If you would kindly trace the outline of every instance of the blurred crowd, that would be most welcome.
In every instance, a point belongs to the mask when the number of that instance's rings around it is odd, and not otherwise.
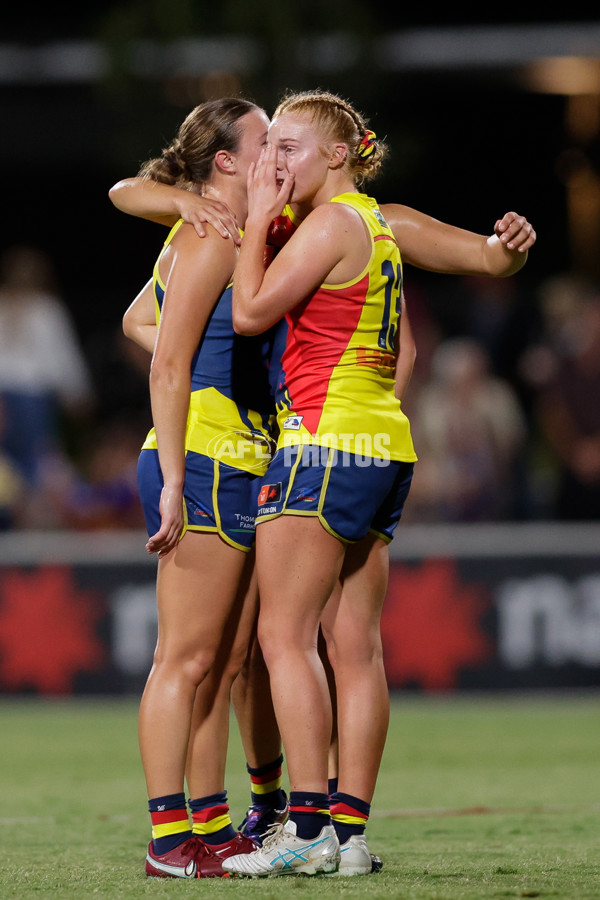
[[[417,365],[404,407],[411,419],[419,458],[404,519],[422,522],[467,522],[537,520],[600,520],[600,288],[567,272],[550,278],[528,293],[519,277],[492,279],[475,278],[444,279],[444,294],[411,297],[408,301],[417,347]]]
[[[569,273],[552,277],[531,293],[520,279],[439,278],[436,282],[417,280],[411,271],[406,287],[407,304],[418,351],[415,371],[404,402],[419,458],[403,521],[422,523],[600,519],[600,288]],[[149,424],[149,411],[139,398],[147,396],[148,360],[122,337],[119,321],[108,335],[80,335],[61,293],[52,261],[38,246],[7,247],[0,260],[0,529],[112,529],[144,527],[136,486],[137,455]]]
[[[122,397],[117,391],[111,410],[104,401],[106,382],[104,367],[99,364],[93,335],[88,342],[77,332],[72,314],[63,299],[53,262],[41,248],[20,244],[6,249],[0,258],[0,529],[103,529],[144,527],[136,486],[137,454],[149,423],[139,422],[135,411],[121,407]],[[119,380],[140,380],[135,355],[116,327],[103,357],[119,357]]]

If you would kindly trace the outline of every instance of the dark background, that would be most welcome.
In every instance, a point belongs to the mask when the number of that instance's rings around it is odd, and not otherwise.
[[[469,17],[406,13],[404,6],[345,2],[284,4],[274,2],[209,4],[190,0],[131,2],[98,4],[65,12],[50,5],[35,13],[12,11],[3,30],[4,57],[0,69],[0,153],[4,201],[2,246],[25,241],[46,248],[57,266],[61,291],[73,314],[105,405],[138,401],[147,386],[123,376],[109,348],[122,313],[149,276],[164,235],[159,226],[126,217],[112,207],[106,192],[119,178],[135,174],[141,162],[161,151],[191,107],[212,94],[242,93],[271,111],[284,90],[322,87],[344,94],[369,117],[376,133],[386,137],[392,151],[385,173],[371,190],[381,202],[398,201],[479,233],[490,233],[496,218],[513,209],[526,215],[538,230],[538,243],[519,279],[521,289],[532,294],[548,276],[578,267],[593,267],[596,253],[574,259],[566,183],[574,165],[595,166],[595,137],[581,148],[567,130],[567,95],[533,92],[525,84],[526,60],[470,60],[468,47],[461,58],[461,37],[479,26],[486,41],[507,28],[532,33],[550,27],[567,33],[575,26],[594,35],[600,23],[560,20],[556,16],[488,21]],[[184,36],[213,41],[246,39],[255,51],[254,63],[246,69],[219,64],[219,52],[195,73],[184,72],[168,49]],[[453,35],[457,55],[451,66],[444,55],[419,64],[385,52],[383,39],[437,34]],[[78,41],[86,41],[75,74],[57,73],[43,56],[48,47],[60,59],[62,41],[66,60]],[[154,60],[143,74],[136,68],[134,46],[141,40],[152,41]],[[341,40],[348,53],[330,62],[325,38]],[[429,284],[430,277],[413,270],[406,275],[407,298],[413,284]],[[95,72],[92,48],[104,53],[105,69]],[[600,55],[600,47],[591,39],[588,56]],[[5,49],[21,53],[15,63]]]

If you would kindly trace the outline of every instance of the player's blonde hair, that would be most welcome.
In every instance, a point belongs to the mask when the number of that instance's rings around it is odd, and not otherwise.
[[[308,115],[326,140],[339,141],[347,145],[348,151],[345,162],[346,171],[357,186],[377,175],[387,154],[387,145],[376,136],[368,127],[368,120],[345,99],[330,92],[317,90],[287,94],[279,103],[273,115],[273,120],[284,114],[293,114]]]
[[[240,118],[260,107],[250,101],[238,98],[225,98],[217,100],[208,101],[195,107],[188,115],[180,126],[176,138],[162,152],[161,156],[144,162],[139,172],[139,176],[172,185],[205,185],[212,173],[215,154],[220,150],[237,152],[242,132]]]

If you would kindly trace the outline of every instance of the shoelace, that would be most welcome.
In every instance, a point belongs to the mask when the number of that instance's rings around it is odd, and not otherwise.
[[[245,818],[240,826],[239,830],[243,835],[248,831],[260,830],[262,836],[263,825],[265,830],[273,824],[278,824],[271,821],[273,817],[283,815],[286,811],[287,806],[280,810],[267,806],[251,806],[248,810]]]
[[[180,849],[181,854],[185,856],[189,854],[190,857],[189,861],[193,861],[199,864],[203,857],[212,857],[214,855],[203,841],[198,836],[194,836],[183,843]]]
[[[268,849],[276,844],[282,836],[284,827],[284,823],[276,823],[271,825],[264,835],[262,845],[263,849]]]
[[[239,847],[237,851],[238,853],[251,852],[248,848],[252,847],[252,849],[258,849],[259,846],[254,839],[245,834],[239,833]]]

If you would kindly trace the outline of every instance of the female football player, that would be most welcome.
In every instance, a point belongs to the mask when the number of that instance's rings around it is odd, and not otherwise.
[[[169,233],[153,270],[154,302],[158,324],[150,372],[150,390],[153,426],[140,452],[138,482],[148,530],[147,551],[157,555],[158,642],[139,710],[139,740],[153,831],[146,858],[146,874],[156,877],[223,877],[222,863],[227,854],[248,852],[256,846],[232,827],[224,784],[231,684],[244,661],[256,610],[250,553],[253,544],[257,481],[268,460],[270,408],[262,358],[264,340],[237,336],[232,329],[231,284],[238,251],[237,242],[223,239],[212,228],[201,241],[191,225],[179,220]],[[190,113],[161,157],[146,162],[141,174],[148,182],[183,183],[226,204],[241,224],[247,214],[247,174],[265,141],[269,119],[255,104],[234,98],[203,103]],[[196,755],[208,732],[213,742],[197,767],[185,769],[189,752]],[[186,806],[184,778],[190,793],[191,825]]]
[[[282,356],[277,395],[278,447],[263,482],[257,514],[256,561],[260,597],[259,638],[269,673],[274,706],[286,754],[290,785],[290,816],[253,853],[231,857],[223,863],[226,870],[242,875],[336,872],[342,852],[354,860],[357,871],[367,870],[369,855],[363,835],[387,730],[388,700],[382,661],[379,619],[387,582],[388,548],[409,490],[415,458],[409,423],[395,394],[395,361],[401,309],[402,270],[400,253],[393,231],[375,201],[359,189],[381,166],[385,150],[358,111],[340,97],[322,92],[289,95],[277,108],[269,128],[269,144],[250,171],[248,216],[233,288],[233,324],[238,334],[260,335],[285,316],[288,332]],[[491,274],[510,274],[523,266],[536,235],[523,218],[508,214],[489,238],[463,237],[472,250],[467,264]],[[332,722],[330,696],[318,646],[320,622],[325,621],[336,683],[339,744],[339,791],[328,797],[327,761]],[[265,270],[263,258],[268,231],[289,200],[302,222]],[[452,268],[446,247],[431,256],[431,268]],[[330,601],[340,580],[339,602]]]
[[[491,238],[458,229],[398,204],[381,207],[390,229],[380,222],[376,205],[358,194],[357,186],[378,169],[384,150],[359,115],[342,99],[320,94],[311,98],[305,94],[294,111],[301,116],[300,131],[278,154],[290,161],[278,169],[284,188],[277,193],[278,204],[291,184],[291,173],[304,179],[294,186],[285,221],[278,217],[275,231],[287,238],[314,209],[323,204],[343,218],[341,232],[349,242],[343,265],[351,269],[350,261],[360,260],[360,253],[371,262],[368,273],[364,264],[358,273],[370,280],[374,267],[379,286],[360,297],[361,278],[354,275],[329,292],[331,276],[326,272],[327,285],[318,298],[298,308],[293,291],[289,300],[297,309],[269,302],[278,294],[269,295],[267,318],[273,322],[283,314],[291,331],[284,346],[282,405],[282,448],[298,467],[283,473],[294,485],[281,481],[281,494],[287,495],[280,509],[260,506],[261,529],[282,531],[282,546],[286,546],[286,529],[292,532],[291,545],[302,532],[300,559],[313,559],[311,548],[326,543],[329,556],[323,565],[323,581],[329,584],[332,572],[339,572],[342,582],[335,582],[329,602],[321,614],[321,591],[305,622],[302,608],[292,618],[301,617],[307,631],[298,631],[298,641],[290,639],[294,627],[287,628],[285,646],[307,674],[306,684],[315,703],[315,767],[320,776],[305,776],[306,747],[313,739],[311,728],[305,742],[296,741],[293,717],[285,714],[292,702],[276,698],[288,749],[296,758],[290,769],[294,805],[288,830],[278,833],[277,840],[312,843],[317,829],[327,817],[328,797],[323,798],[322,734],[329,731],[329,706],[323,695],[323,670],[314,657],[314,616],[318,617],[327,636],[336,676],[340,754],[338,791],[332,802],[333,819],[342,847],[340,873],[363,874],[371,870],[371,859],[363,835],[387,729],[388,702],[379,631],[379,619],[387,582],[387,547],[409,484],[414,452],[411,448],[410,431],[399,404],[390,406],[398,333],[408,321],[398,316],[400,292],[400,260],[393,253],[374,255],[376,243],[390,251],[395,237],[406,262],[435,271],[503,276],[519,271],[536,236],[526,219],[510,212],[497,222]],[[198,196],[162,184],[151,195],[147,187],[132,178],[116,185],[116,205],[128,212],[159,220],[174,213],[195,224],[200,234],[204,233],[205,212]],[[354,505],[354,475],[350,472],[352,491],[344,491],[344,468],[353,469],[359,477],[366,468],[380,469],[379,477],[391,462],[398,475],[398,483],[369,523],[366,534],[361,539],[332,525],[341,515],[343,528],[350,514],[343,502],[336,510],[336,496]],[[381,423],[381,412],[395,424],[394,449],[397,456],[398,437],[402,431],[405,459],[390,459],[391,434],[387,424],[383,431],[361,429],[358,435],[345,425],[349,399],[353,410],[375,409]],[[261,633],[267,646],[273,687],[284,697],[279,673],[284,667],[268,633],[276,617],[267,598],[261,620]],[[267,475],[265,496],[277,496],[278,472],[273,468]],[[265,325],[263,319],[245,321],[242,314],[240,330],[261,331]],[[320,434],[302,424],[316,421],[324,409],[327,415]],[[336,247],[333,233],[319,233],[319,240]],[[307,491],[300,480],[316,474],[317,482]],[[328,364],[332,369],[328,384],[334,391],[322,394]],[[313,322],[299,314],[311,306],[317,319]],[[275,176],[269,186],[263,169],[262,193],[274,188]],[[356,331],[349,330],[348,309],[352,310]],[[398,381],[406,383],[402,365],[396,367]],[[334,277],[344,279],[349,272],[338,267]],[[327,483],[332,475],[342,483],[341,489]],[[326,195],[333,189],[345,196],[326,206],[337,194]],[[304,404],[309,413],[296,412],[295,402]],[[335,452],[341,453],[341,465],[334,471]],[[309,783],[319,790],[295,790],[294,785],[302,787]],[[371,399],[384,397],[383,406],[371,405]],[[282,259],[294,259],[281,253],[277,270],[282,273]],[[322,194],[311,198],[310,190],[316,185]],[[308,572],[298,573],[298,585],[303,584]],[[266,559],[272,561],[274,556],[267,542]],[[341,329],[341,334],[328,334],[328,327]],[[307,813],[305,808],[323,810],[318,815]],[[331,365],[341,347],[345,347],[336,364]],[[295,871],[298,859],[283,871]],[[320,447],[328,451],[324,465]],[[290,271],[299,272],[297,260]],[[304,367],[304,382],[297,374]],[[353,393],[344,391],[350,381]],[[398,384],[395,392],[400,395],[403,387]],[[306,241],[293,245],[306,248]],[[343,292],[350,287],[350,300]],[[327,832],[325,843],[333,844]],[[359,531],[365,525],[355,521]],[[367,241],[361,249],[360,237]],[[275,593],[267,587],[267,597]],[[293,440],[296,429],[300,440]],[[257,865],[264,870],[264,859]],[[290,377],[294,390],[290,396]],[[325,356],[325,368],[319,357]],[[274,525],[281,516],[281,526]],[[312,148],[309,136],[312,127]]]

